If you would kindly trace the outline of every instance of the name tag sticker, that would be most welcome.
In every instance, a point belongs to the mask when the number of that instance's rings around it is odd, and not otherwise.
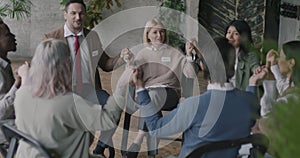
[[[98,51],[93,51],[92,54],[92,56],[97,56],[99,54]]]
[[[163,62],[171,62],[171,57],[162,57],[161,60]]]

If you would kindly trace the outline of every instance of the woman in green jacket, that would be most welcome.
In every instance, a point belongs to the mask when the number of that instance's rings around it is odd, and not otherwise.
[[[250,48],[253,48],[253,41],[251,33],[251,30],[249,26],[246,21],[240,20],[232,20],[228,25],[225,30],[225,36],[231,43],[235,48],[236,49],[235,70],[235,74],[230,80],[235,86],[237,88],[243,90],[245,90],[248,85],[248,82],[250,77],[255,71],[259,66],[259,59],[256,53]]]

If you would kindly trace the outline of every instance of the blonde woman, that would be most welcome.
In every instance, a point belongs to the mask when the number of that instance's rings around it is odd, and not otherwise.
[[[191,57],[192,55],[192,50],[194,49],[194,45],[189,41],[186,45],[186,56],[181,52],[177,49],[167,45],[167,34],[166,30],[164,26],[159,20],[155,19],[151,19],[146,23],[143,35],[143,46],[135,55],[133,62],[134,66],[139,67],[143,72],[143,79],[146,88],[149,92],[152,101],[158,112],[161,110],[165,110],[169,111],[177,107],[178,102],[181,95],[181,87],[183,86],[180,82],[183,76],[190,78],[195,78],[196,76],[195,68],[197,67]],[[148,134],[147,131],[148,131],[144,121],[140,121],[139,130],[138,135],[129,149],[128,157],[137,157],[144,136]],[[154,157],[157,153],[157,148],[156,150],[157,143],[156,139],[147,139],[148,147],[148,153],[149,157]],[[124,51],[129,51],[129,49],[125,49]],[[141,116],[141,118],[147,116]]]

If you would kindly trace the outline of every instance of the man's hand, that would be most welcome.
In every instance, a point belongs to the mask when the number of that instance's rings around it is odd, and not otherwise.
[[[136,87],[136,89],[140,89],[144,88],[144,83],[142,79],[143,75],[143,73],[141,69],[137,68],[133,68],[132,81],[135,85]]]
[[[264,79],[270,80],[274,80],[275,79],[273,73],[269,70],[270,69],[264,66],[262,66],[256,69],[254,74],[250,77],[249,82],[250,85],[257,85],[259,81],[260,81]]]
[[[256,74],[254,74],[250,77],[249,81],[249,85],[257,85],[259,81],[263,80],[267,75],[268,74],[267,69],[261,69],[261,70],[260,72],[256,72]]]
[[[253,72],[254,75],[255,73],[255,75],[260,73],[265,67],[266,69],[266,66],[262,66],[255,68]]]

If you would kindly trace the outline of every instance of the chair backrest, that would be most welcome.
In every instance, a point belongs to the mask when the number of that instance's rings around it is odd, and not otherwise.
[[[258,157],[259,154],[264,155],[266,152],[268,147],[269,141],[267,137],[265,135],[261,134],[254,134],[247,137],[239,139],[233,140],[229,140],[214,142],[208,142],[201,145],[197,148],[191,153],[186,157],[189,158],[200,158],[203,154],[208,152],[220,150],[224,149],[229,148],[240,146],[244,144],[248,144],[251,143],[253,147],[252,148],[249,156],[250,158],[254,158]]]
[[[42,153],[45,158],[51,158],[53,157],[47,149],[35,139],[25,134],[14,127],[8,124],[3,124],[1,127],[2,130],[7,140],[10,142],[7,154],[5,157],[8,158],[13,158],[15,153],[16,153],[19,141],[21,140],[27,143],[35,148],[40,152]]]

